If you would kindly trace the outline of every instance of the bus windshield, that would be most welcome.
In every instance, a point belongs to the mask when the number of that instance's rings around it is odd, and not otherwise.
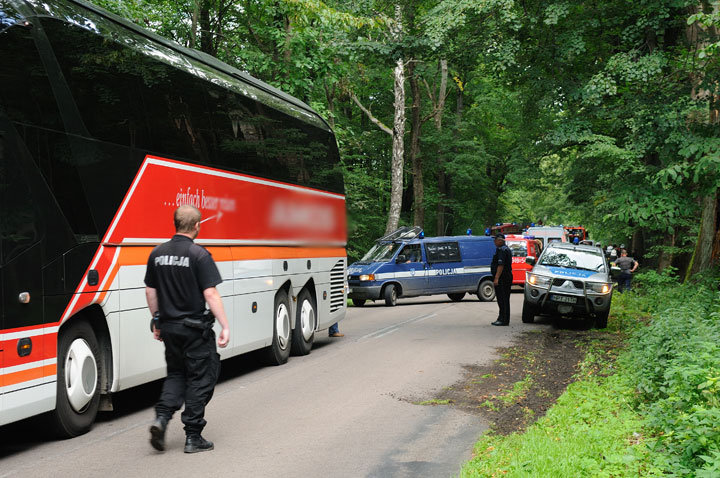
[[[384,262],[388,261],[393,257],[400,247],[401,243],[378,243],[370,249],[361,260],[359,263]]]

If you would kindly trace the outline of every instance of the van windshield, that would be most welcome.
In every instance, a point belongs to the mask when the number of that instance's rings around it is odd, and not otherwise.
[[[561,248],[553,248],[545,251],[539,263],[541,265],[595,271],[599,271],[603,270],[605,263],[603,254],[580,250]]]
[[[527,245],[526,241],[507,241],[507,245],[511,251],[513,257],[527,257]]]
[[[378,243],[370,249],[366,255],[358,263],[387,262],[392,258],[401,246],[401,243]]]

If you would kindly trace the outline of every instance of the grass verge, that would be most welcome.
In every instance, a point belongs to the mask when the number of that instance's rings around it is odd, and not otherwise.
[[[652,466],[648,456],[649,452],[642,430],[642,418],[631,406],[634,393],[632,383],[618,374],[607,375],[613,371],[613,360],[607,361],[608,353],[595,344],[590,345],[576,382],[572,383],[546,415],[522,432],[501,436],[491,432],[483,437],[475,446],[474,458],[464,466],[461,472],[461,477],[557,477],[561,476],[624,477],[641,477],[660,476],[659,471]]]

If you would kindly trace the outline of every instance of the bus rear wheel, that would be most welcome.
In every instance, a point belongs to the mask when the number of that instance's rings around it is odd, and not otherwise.
[[[291,353],[294,355],[308,355],[312,349],[316,324],[316,309],[314,301],[310,293],[307,289],[303,289],[298,297],[297,304],[296,323],[292,335]]]
[[[289,301],[287,293],[283,288],[276,293],[274,304],[273,329],[272,343],[267,350],[267,358],[269,363],[273,365],[281,365],[286,363],[290,354],[291,328]]]
[[[492,280],[486,279],[479,284],[477,293],[479,300],[487,302],[495,300],[495,289]]]
[[[70,324],[61,331],[58,346],[57,369],[57,398],[56,407],[52,415],[54,428],[57,435],[63,438],[71,438],[85,433],[90,430],[98,412],[100,395],[100,371],[99,362],[100,352],[98,343],[92,328],[87,322],[78,321]]]

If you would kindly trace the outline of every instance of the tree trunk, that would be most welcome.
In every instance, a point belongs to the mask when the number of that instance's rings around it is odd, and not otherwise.
[[[215,57],[213,45],[211,18],[210,12],[211,8],[211,0],[202,0],[199,12],[200,36],[200,50]]]
[[[422,160],[419,153],[421,149],[419,145],[422,125],[421,114],[421,95],[418,78],[415,74],[415,64],[411,59],[408,65],[408,74],[412,95],[411,120],[411,138],[409,156],[413,171],[413,196],[414,225],[424,228],[424,190]]]
[[[404,145],[405,119],[404,61],[398,57],[394,71],[394,119],[392,133],[391,191],[390,206],[386,228],[386,235],[398,228],[402,203],[404,163]],[[393,39],[398,42],[402,35],[402,8],[400,4],[395,4],[395,19],[396,23],[393,29]]]
[[[439,198],[437,208],[437,235],[444,235],[448,229],[447,215],[448,209],[447,204],[450,194],[450,182],[445,170],[445,166],[446,160],[441,153],[438,157],[439,166],[437,182],[438,186]],[[437,132],[442,131],[442,120],[447,92],[447,84],[448,68],[446,59],[440,59],[440,90],[439,88],[437,103],[434,108],[434,122]]]
[[[659,254],[658,263],[658,272],[661,272],[669,266],[671,265],[674,258],[674,252],[669,252],[663,249]],[[674,230],[673,233],[669,233],[664,235],[663,242],[663,246],[667,248],[674,248],[676,236]]]
[[[193,6],[192,18],[191,22],[190,41],[189,48],[196,48],[197,27],[198,23],[199,7],[199,0],[193,0],[192,4]]]
[[[709,269],[712,265],[712,254],[716,237],[717,227],[717,189],[702,198],[702,211],[701,215],[700,228],[696,245],[685,279],[686,281],[693,275],[699,272]]]

